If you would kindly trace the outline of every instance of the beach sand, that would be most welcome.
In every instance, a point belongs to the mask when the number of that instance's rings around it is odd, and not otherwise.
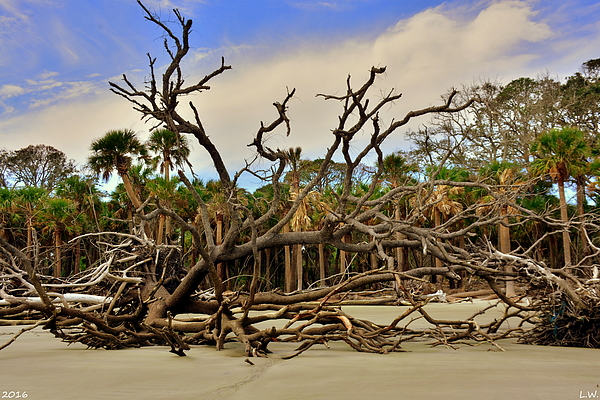
[[[88,349],[78,344],[68,346],[37,327],[18,338],[16,342],[0,352],[0,396],[26,392],[28,400],[49,399],[262,399],[410,399],[527,399],[562,400],[600,397],[600,353],[594,349],[544,347],[517,344],[515,338],[498,341],[506,352],[495,351],[492,345],[462,346],[456,350],[445,347],[430,348],[428,341],[404,343],[405,352],[382,355],[358,353],[342,343],[332,343],[330,348],[318,345],[292,360],[281,360],[282,356],[291,354],[296,345],[291,343],[272,343],[269,348],[275,352],[267,358],[253,358],[254,365],[246,364],[242,344],[227,342],[225,350],[218,352],[208,346],[194,346],[183,358],[170,353],[166,347],[158,347],[109,351]],[[346,306],[343,310],[354,316],[383,323],[389,322],[403,311],[404,307],[382,306]],[[434,317],[453,319],[469,316],[487,302],[458,304],[431,304],[427,306]],[[21,327],[0,327],[0,344],[6,343]],[[423,321],[415,321],[411,326],[418,327]]]

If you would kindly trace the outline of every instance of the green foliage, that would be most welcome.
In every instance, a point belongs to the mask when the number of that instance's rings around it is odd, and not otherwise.
[[[539,137],[537,141],[532,144],[531,151],[535,159],[530,165],[530,171],[535,176],[549,175],[552,180],[565,182],[570,176],[576,176],[584,173],[589,165],[587,158],[590,154],[590,149],[584,137],[583,132],[578,129],[569,127],[559,129],[553,129]]]
[[[115,167],[120,175],[127,173],[132,163],[133,158],[139,156],[143,158],[147,158],[147,151],[145,147],[137,137],[136,133],[129,129],[109,131],[102,137],[93,141],[90,147],[92,154],[88,159],[88,164],[92,170],[106,181],[110,178]]]
[[[74,160],[68,159],[65,153],[51,146],[39,144],[13,151],[0,153],[0,182],[4,186],[8,186],[9,182],[12,182],[12,186],[30,186],[50,190],[54,189],[61,181],[77,171]]]

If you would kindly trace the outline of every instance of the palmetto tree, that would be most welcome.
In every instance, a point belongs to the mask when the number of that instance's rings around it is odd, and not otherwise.
[[[569,221],[565,191],[565,183],[570,177],[578,175],[581,171],[586,169],[588,164],[587,160],[590,150],[582,132],[575,128],[565,127],[561,129],[553,129],[541,135],[531,146],[531,151],[535,158],[530,165],[530,170],[533,176],[548,176],[557,183],[559,196],[561,219],[566,225]],[[565,227],[562,233],[564,252],[564,260],[566,268],[572,266],[569,230]]]
[[[106,181],[109,179],[115,169],[121,178],[127,194],[135,209],[139,209],[142,205],[141,198],[134,188],[132,182],[129,171],[131,167],[133,159],[137,157],[147,158],[147,151],[145,147],[137,137],[136,133],[128,128],[123,130],[113,130],[108,132],[102,137],[93,141],[90,147],[92,154],[88,159],[88,163],[93,172],[101,176]],[[147,224],[145,226],[145,234],[150,237],[150,231]]]
[[[55,277],[59,277],[63,275],[62,260],[62,237],[64,232],[68,230],[74,230],[78,224],[75,222],[79,215],[76,210],[76,204],[72,200],[60,198],[51,198],[46,200],[41,211],[41,218],[44,222],[45,228],[52,231],[54,250],[54,267],[53,272]]]
[[[169,181],[170,171],[177,167],[183,168],[185,164],[189,165],[188,160],[190,153],[190,147],[186,137],[166,129],[152,131],[146,144],[148,149],[156,154],[155,158],[162,174]]]
[[[146,144],[149,150],[156,154],[155,160],[158,164],[160,171],[163,175],[165,185],[168,186],[170,179],[170,171],[176,167],[183,167],[186,163],[189,165],[188,159],[190,152],[189,144],[186,138],[175,132],[165,129],[161,129],[152,132]],[[157,232],[157,243],[162,243],[163,233],[170,234],[170,220],[164,215],[159,216],[159,224]]]
[[[513,164],[506,162],[494,162],[480,170],[480,177],[491,180],[493,183],[501,186],[499,191],[503,196],[508,197],[504,200],[511,201],[515,201],[516,195],[514,185],[521,183],[518,178],[517,167]],[[511,236],[509,224],[509,216],[515,213],[515,209],[506,204],[501,203],[497,212],[502,218],[498,226],[498,230],[499,248],[501,252],[507,254],[511,252]],[[516,294],[513,280],[509,279],[506,282],[506,295],[511,298]],[[494,203],[495,199],[492,195],[488,195],[480,198],[479,203],[483,204],[488,203]],[[491,211],[489,207],[484,206],[477,209],[478,214]],[[510,272],[514,271],[512,265],[508,264],[505,267],[505,271]]]
[[[14,209],[13,205],[14,203],[15,194],[14,190],[6,188],[0,188],[0,236],[4,238],[4,239],[8,239],[7,234],[5,227],[7,222],[9,221]]]
[[[433,220],[434,227],[440,230],[444,219],[457,214],[463,210],[463,204],[455,199],[465,191],[463,187],[445,185],[441,184],[425,190],[420,196],[419,202],[423,202],[424,210],[424,214]],[[469,175],[467,171],[463,169],[458,169],[442,168],[436,171],[430,170],[429,172],[433,179],[445,179],[458,182],[467,180]],[[443,268],[443,263],[440,258],[436,258],[435,261],[436,268]],[[437,277],[432,274],[432,283],[436,283]],[[415,203],[417,199],[411,197],[411,202]],[[436,240],[441,243],[441,237]]]
[[[285,246],[284,250],[285,258],[285,291],[292,292],[294,285],[294,281],[298,287],[298,282],[301,281],[302,267],[302,245],[293,245],[291,255],[289,246]],[[295,199],[300,191],[300,177],[302,161],[301,154],[303,150],[302,147],[290,148],[284,152],[290,169],[286,177],[286,181],[290,184],[290,198]],[[284,232],[289,231],[292,225],[287,223],[284,227]],[[299,221],[303,219],[303,215],[299,215],[294,218]],[[302,212],[299,208],[296,213]]]
[[[35,233],[34,220],[37,216],[44,199],[48,194],[45,189],[33,187],[24,187],[16,191],[13,201],[13,205],[16,211],[25,218],[26,227],[27,231],[26,254],[30,254],[33,252],[34,236]]]
[[[393,153],[383,157],[383,172],[382,177],[385,183],[386,181],[392,190],[411,181],[408,173],[415,172],[416,169],[414,165],[409,164],[405,158],[398,153]],[[399,247],[395,249],[396,254],[396,262],[400,270],[403,271],[408,269],[408,254],[407,250]],[[395,203],[394,214],[394,220],[401,220],[401,209],[402,205],[399,201]],[[402,233],[397,232],[395,237],[399,240],[406,238]]]
[[[72,175],[59,183],[55,191],[56,195],[61,198],[68,199],[74,201],[78,212],[87,215],[94,224],[97,230],[100,231],[100,226],[98,217],[101,207],[101,201],[100,199],[101,193],[97,186],[95,178],[77,175]]]
[[[147,152],[145,147],[137,137],[136,133],[128,128],[123,130],[113,130],[108,132],[102,137],[93,141],[90,147],[92,154],[88,159],[88,164],[95,173],[102,176],[105,181],[109,179],[115,169],[122,180],[126,191],[135,208],[141,207],[142,203],[138,193],[134,190],[129,173],[133,158],[141,156],[146,157]]]

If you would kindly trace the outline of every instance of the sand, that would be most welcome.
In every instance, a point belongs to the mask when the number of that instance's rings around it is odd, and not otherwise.
[[[28,400],[47,399],[183,399],[351,399],[527,399],[562,400],[600,397],[600,353],[593,349],[543,347],[517,344],[514,338],[500,341],[506,352],[492,351],[493,347],[487,344],[475,347],[463,346],[456,350],[443,347],[430,348],[425,342],[404,344],[406,352],[383,355],[357,353],[342,344],[333,344],[329,350],[323,346],[316,347],[291,360],[281,360],[281,356],[291,354],[295,344],[273,343],[270,349],[275,352],[268,358],[253,358],[254,365],[245,364],[242,345],[228,342],[225,350],[218,352],[209,347],[195,346],[182,358],[168,352],[168,348],[160,347],[112,351],[87,349],[81,345],[68,346],[38,328],[24,334],[14,343],[0,352],[0,396],[26,392]],[[373,307],[355,306],[343,309],[358,317],[368,317],[377,322],[389,322],[404,309],[400,307],[380,306]],[[470,304],[432,304],[428,306],[432,314],[439,318],[458,318],[468,316],[486,303]],[[9,340],[9,334],[18,332],[19,327],[0,327],[0,344]]]

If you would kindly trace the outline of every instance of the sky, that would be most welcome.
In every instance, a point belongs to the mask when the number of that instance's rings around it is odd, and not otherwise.
[[[183,69],[189,84],[219,67],[221,56],[233,68],[211,81],[211,89],[190,98],[197,107],[208,134],[220,150],[231,172],[238,170],[254,155],[248,146],[263,120],[266,124],[277,117],[272,103],[283,100],[288,90],[296,87],[296,95],[288,105],[293,130],[289,137],[281,130],[270,136],[268,144],[275,148],[302,147],[304,158],[320,158],[332,141],[332,132],[342,105],[314,96],[318,93],[344,94],[348,74],[357,88],[365,81],[371,66],[387,66],[386,74],[377,81],[372,101],[393,88],[403,96],[385,111],[384,122],[403,117],[408,111],[441,103],[441,97],[451,89],[488,79],[506,83],[519,77],[546,74],[561,79],[576,72],[584,61],[600,57],[600,2],[587,0],[497,1],[457,0],[453,1],[359,0],[144,0],[145,5],[165,19],[173,19],[173,7],[194,21],[190,53]],[[151,125],[143,122],[127,101],[109,91],[108,81],[119,83],[123,74],[140,85],[148,74],[148,53],[157,58],[158,70],[168,63],[159,28],[144,19],[143,11],[134,0],[0,0],[0,148],[15,150],[35,143],[54,146],[82,165],[87,161],[90,143],[110,130],[132,128],[145,140]],[[207,179],[216,177],[206,154],[190,136],[193,151],[190,159],[199,177]],[[385,153],[410,148],[401,130],[386,143]],[[427,124],[426,117],[412,124]],[[252,186],[252,177],[243,178]]]

